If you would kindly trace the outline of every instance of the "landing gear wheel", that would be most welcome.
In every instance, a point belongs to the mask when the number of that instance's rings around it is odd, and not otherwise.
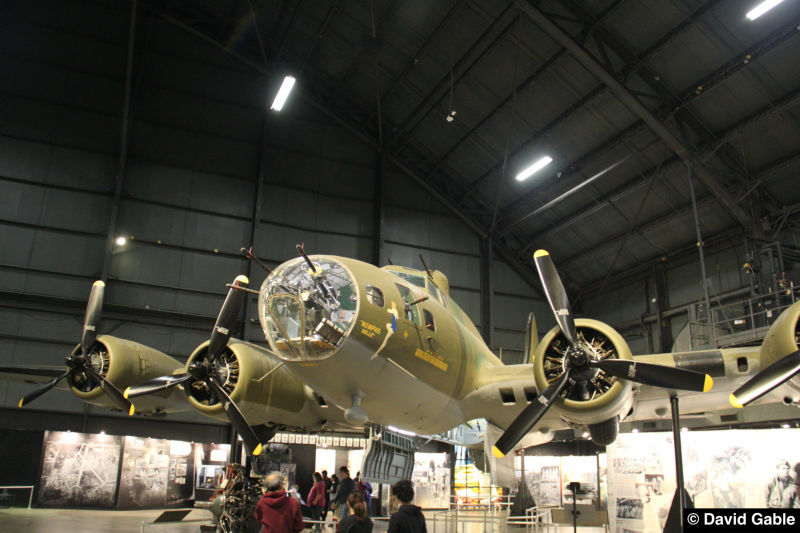
[[[619,428],[619,416],[613,418],[597,424],[591,424],[587,426],[593,442],[600,446],[604,446],[609,445],[614,442],[618,434]]]

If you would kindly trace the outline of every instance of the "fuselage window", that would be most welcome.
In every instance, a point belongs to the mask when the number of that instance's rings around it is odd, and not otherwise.
[[[423,309],[425,323],[425,327],[431,331],[435,331],[435,325],[434,321],[433,316],[427,309]]]
[[[419,287],[424,288],[426,287],[426,278],[422,276],[403,272],[393,272],[398,276],[402,278]]]
[[[379,307],[384,307],[384,297],[382,291],[378,288],[371,285],[366,285],[366,291],[365,289],[366,297],[368,302]]]
[[[403,299],[405,310],[405,319],[419,325],[419,312],[416,305],[407,305],[415,301],[414,295],[412,294],[411,290],[404,286],[399,284],[395,284],[399,291]]]
[[[438,301],[446,308],[448,307],[446,297],[444,293],[438,289],[438,288],[429,278],[427,288],[431,295]]]

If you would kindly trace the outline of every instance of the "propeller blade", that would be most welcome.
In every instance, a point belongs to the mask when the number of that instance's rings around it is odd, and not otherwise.
[[[252,455],[260,455],[262,446],[256,434],[239,409],[221,385],[217,381],[216,377],[213,375],[209,377],[209,381],[218,398],[222,403],[229,420],[237,432],[241,436],[247,447],[251,451]]]
[[[782,358],[768,366],[735,391],[729,398],[731,405],[740,409],[789,380],[800,372],[800,349]]]
[[[82,370],[86,372],[99,381],[101,387],[103,391],[115,404],[119,408],[124,411],[128,411],[129,416],[133,415],[135,411],[133,404],[129,400],[125,398],[122,392],[112,383],[96,371],[91,366],[87,365]]]
[[[222,352],[231,336],[231,329],[234,327],[246,295],[244,291],[234,288],[230,288],[223,304],[212,332],[208,349],[209,359],[212,361]],[[232,284],[236,287],[246,287],[249,283],[249,279],[243,275],[238,275]]]
[[[190,380],[194,377],[189,374],[183,373],[181,374],[160,376],[131,387],[126,388],[123,392],[123,397],[128,399],[150,394],[161,392],[168,389]]]
[[[56,377],[43,386],[26,395],[19,401],[18,406],[20,407],[30,403],[56,386],[58,382],[68,376],[73,371],[70,369]]]
[[[713,379],[707,374],[691,370],[637,361],[618,359],[606,359],[595,361],[589,361],[589,366],[601,369],[608,374],[623,379],[648,385],[671,389],[689,390],[693,391],[706,392],[713,387]]]
[[[577,334],[575,325],[567,295],[549,252],[539,249],[534,254],[534,260],[544,289],[545,295],[551,308],[554,313],[556,321],[571,346],[577,346]]]
[[[569,368],[563,373],[558,381],[551,384],[519,414],[495,444],[492,451],[495,457],[501,458],[511,450],[530,430],[542,417],[550,407],[555,399],[565,386],[569,378],[570,372]]]
[[[102,310],[105,282],[98,280],[93,284],[85,314],[85,318],[81,340],[81,346],[82,354],[88,354],[96,339]]]

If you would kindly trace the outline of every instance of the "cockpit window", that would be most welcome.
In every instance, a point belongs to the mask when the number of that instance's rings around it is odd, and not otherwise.
[[[424,317],[425,327],[431,331],[435,331],[435,325],[433,316],[431,312],[430,312],[426,309],[423,310]]]
[[[368,302],[379,307],[384,307],[384,297],[382,291],[378,288],[368,284],[365,288],[366,297]]]
[[[267,339],[277,355],[286,360],[316,360],[328,358],[337,351],[356,318],[358,302],[357,293],[351,277],[342,264],[332,260],[313,261],[314,269],[309,268],[302,257],[279,266],[264,282],[259,293],[259,317]]]
[[[417,286],[422,288],[426,288],[426,278],[422,276],[405,272],[393,271],[393,273],[402,278]]]

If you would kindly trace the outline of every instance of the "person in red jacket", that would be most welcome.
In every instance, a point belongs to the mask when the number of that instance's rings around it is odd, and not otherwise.
[[[255,510],[254,516],[262,525],[261,533],[292,533],[302,531],[305,526],[299,505],[295,499],[289,497],[283,487],[284,477],[282,473],[275,471],[267,474],[264,485],[267,491],[258,503]]]
[[[325,495],[325,485],[320,473],[315,472],[313,475],[314,484],[307,496],[307,504],[311,511],[312,520],[318,521],[321,520],[322,511],[326,500]],[[314,531],[320,531],[322,526],[318,523],[314,525]]]

